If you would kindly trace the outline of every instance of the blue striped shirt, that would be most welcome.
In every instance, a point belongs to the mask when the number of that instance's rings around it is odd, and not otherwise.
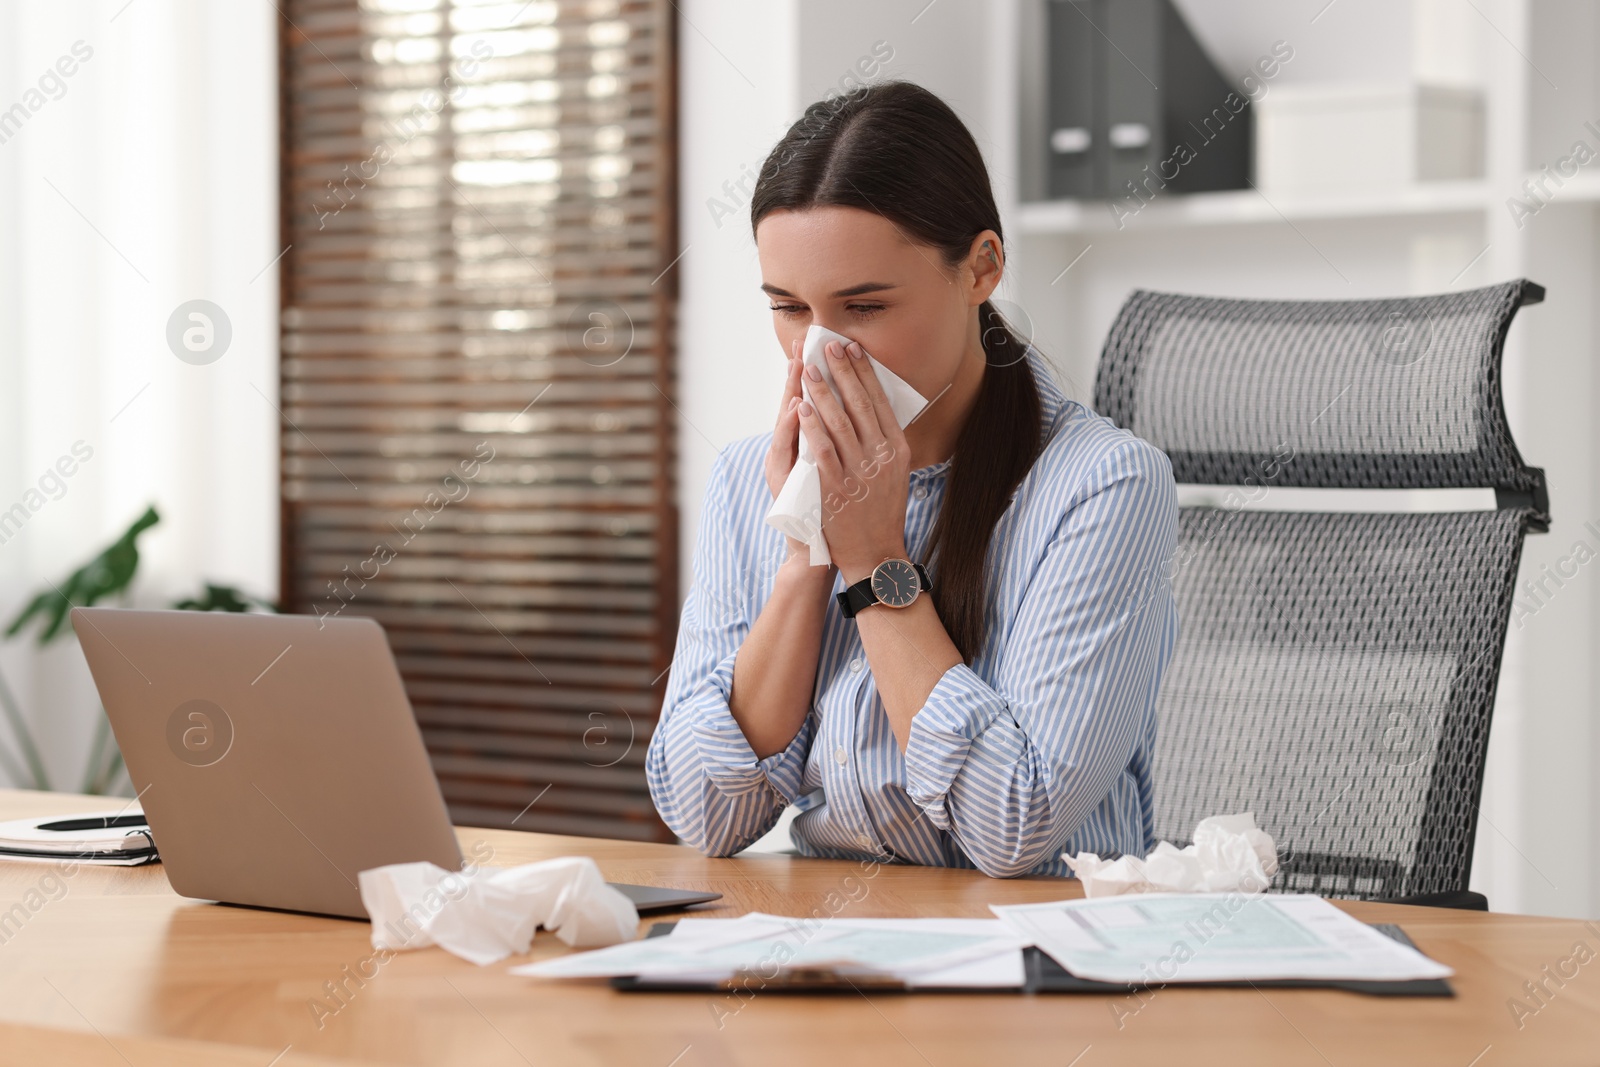
[[[1070,875],[1061,853],[1083,850],[1144,855],[1154,846],[1152,778],[1158,688],[1180,629],[1170,578],[1179,515],[1171,465],[1165,453],[1063,394],[1045,357],[1030,346],[1027,356],[1040,390],[1047,444],[997,525],[986,558],[987,637],[973,660],[947,669],[916,714],[903,755],[877,692],[855,623],[828,604],[810,713],[788,748],[759,760],[728,708],[736,654],[772,590],[786,541],[763,520],[773,501],[762,470],[772,433],[741,439],[723,450],[711,471],[664,705],[647,753],[647,778],[659,815],[679,837],[710,855],[737,853],[772,828],[788,804],[799,809],[790,834],[801,855],[981,869],[992,876]],[[921,558],[939,513],[950,459],[911,471],[905,536],[911,559]],[[938,587],[936,557],[927,569]]]

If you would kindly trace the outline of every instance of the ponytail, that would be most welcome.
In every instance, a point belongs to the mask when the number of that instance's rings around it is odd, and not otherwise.
[[[942,506],[922,563],[931,567],[937,553],[937,576],[931,593],[940,618],[954,643],[969,666],[986,639],[986,607],[985,564],[992,535],[1022,479],[1032,467],[1042,449],[1043,413],[1039,389],[1026,354],[1026,345],[987,300],[979,308],[986,367],[977,399],[959,436],[949,471]]]

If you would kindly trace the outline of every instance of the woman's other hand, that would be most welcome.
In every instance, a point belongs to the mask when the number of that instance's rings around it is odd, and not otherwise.
[[[803,398],[801,379],[803,364],[800,339],[796,339],[791,346],[785,385],[774,430],[771,446],[765,461],[765,475],[772,497],[776,499],[798,458],[800,423],[798,407]],[[793,559],[798,554],[809,562],[809,545],[785,534],[789,558]]]

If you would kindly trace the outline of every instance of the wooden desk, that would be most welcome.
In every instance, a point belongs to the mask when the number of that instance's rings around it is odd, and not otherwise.
[[[470,1064],[474,1067],[569,1064],[663,1067],[1032,1064],[1311,1065],[1388,1063],[1482,1067],[1600,1063],[1600,923],[1341,902],[1362,920],[1399,922],[1424,951],[1457,969],[1454,1000],[1380,999],[1333,991],[1163,989],[1144,997],[1097,995],[895,995],[811,997],[615,993],[602,984],[549,984],[506,974],[513,961],[481,969],[434,948],[402,954],[376,967],[367,924],[197,903],[173,895],[162,868],[81,868],[69,879],[49,880],[51,867],[0,862],[0,913],[13,915],[0,934],[0,1064],[150,1065]],[[462,828],[463,849],[492,847],[491,865],[511,865],[560,855],[589,854],[612,880],[720,890],[724,916],[755,910],[787,914],[987,916],[988,902],[1046,901],[1077,894],[1076,882],[1048,879],[992,880],[977,873],[774,857],[711,861],[686,848]],[[0,819],[106,808],[106,799],[0,791]],[[1535,1005],[1522,985],[1570,958],[1580,941],[1596,954],[1519,1025],[1507,1002]],[[529,959],[567,951],[551,934],[539,933]],[[327,986],[343,979],[349,992],[333,1001]],[[344,979],[364,967],[369,981]]]

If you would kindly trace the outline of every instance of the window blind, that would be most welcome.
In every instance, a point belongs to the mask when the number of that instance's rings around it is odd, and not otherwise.
[[[369,615],[385,625],[454,820],[461,824],[670,841],[650,804],[642,764],[662,698],[678,613],[671,323],[675,297],[675,33],[665,0],[289,0],[281,5],[283,266],[280,394],[284,598],[290,610],[321,616]]]

